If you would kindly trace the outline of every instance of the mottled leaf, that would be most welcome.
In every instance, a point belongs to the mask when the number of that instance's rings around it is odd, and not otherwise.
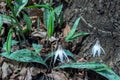
[[[35,52],[39,54],[40,51],[42,50],[43,46],[38,44],[33,43],[32,46],[34,48]]]
[[[27,26],[27,30],[29,30],[29,32],[32,28],[32,21],[28,15],[24,13],[23,14],[23,18]]]
[[[12,46],[16,45],[18,42],[19,41],[13,40],[12,39],[11,46]],[[3,45],[2,49],[4,50],[8,50],[6,49],[7,43],[6,41]]]
[[[12,18],[9,16],[3,15],[5,14],[0,14],[0,19],[2,22],[0,23],[10,23],[8,24],[12,23],[15,23],[16,21]]]
[[[14,7],[14,12],[16,16],[19,14],[19,13],[25,6],[28,2],[28,0],[15,0]]]
[[[62,10],[63,6],[64,5],[61,5],[59,6],[54,9],[54,11],[57,15],[58,16],[59,16]]]
[[[49,21],[50,11],[47,9],[44,10],[44,15],[43,15],[45,27],[47,28],[49,24],[48,25]]]
[[[22,50],[18,50],[10,54],[6,52],[1,53],[0,55],[9,59],[18,61],[23,62],[34,62],[42,64],[47,67],[46,63],[45,63],[41,57],[42,56],[40,56],[34,52],[30,50],[26,49],[20,49]]]
[[[70,32],[65,39],[67,43],[68,41],[69,43],[69,41],[72,37],[74,34],[77,27],[80,20],[80,16],[75,22]]]
[[[83,36],[89,35],[89,33],[85,32],[81,32],[79,33],[78,33],[74,35],[73,35],[72,39],[74,39],[78,37]]]
[[[103,63],[95,62],[76,62],[74,63],[64,64],[60,66],[54,68],[54,69],[65,68],[69,68],[82,69],[89,69],[94,71],[98,73],[99,74],[100,74],[105,77],[109,79],[110,80],[120,80],[120,76],[119,76],[112,71],[108,66]]]
[[[52,7],[50,5],[44,4],[34,4],[36,5],[27,6],[27,8],[43,8],[52,10]]]

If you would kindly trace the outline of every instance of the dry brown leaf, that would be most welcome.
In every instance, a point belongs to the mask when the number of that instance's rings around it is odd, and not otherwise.
[[[78,77],[74,80],[84,80],[82,79],[79,77]]]
[[[20,80],[25,80],[25,79],[27,72],[27,68],[23,67],[20,72],[20,74],[18,78]]]
[[[81,58],[76,61],[78,62],[86,62],[88,61],[83,58]]]
[[[36,76],[39,72],[40,74],[40,68],[31,67],[30,70],[32,76]]]
[[[52,37],[49,38],[49,41],[52,42],[58,40],[58,38],[56,38],[52,36]]]
[[[25,80],[32,80],[32,75],[28,67],[27,72],[27,73],[25,77]]]
[[[68,80],[66,76],[62,73],[53,71],[53,72],[47,75],[50,77],[55,79],[53,80]]]
[[[63,36],[65,37],[69,34],[70,30],[70,26],[67,24],[63,31]]]
[[[2,79],[4,79],[8,77],[8,74],[9,76],[12,72],[12,71],[8,63],[4,62],[2,66]]]
[[[26,75],[27,71],[27,70],[24,66],[20,72],[20,75]]]
[[[19,79],[20,80],[24,80],[24,76],[19,76],[18,80]]]
[[[41,21],[43,17],[43,11],[40,9],[35,8],[37,9],[32,9],[28,10],[28,12],[30,16],[31,19],[34,20],[36,19],[37,21],[37,16],[41,17],[40,18]]]
[[[33,37],[38,37],[42,38],[46,37],[47,33],[46,32],[34,31],[32,34]]]
[[[18,77],[20,73],[19,74],[20,69],[16,67],[14,67],[15,69],[13,73],[10,77],[10,80],[18,80],[15,78],[19,78]]]

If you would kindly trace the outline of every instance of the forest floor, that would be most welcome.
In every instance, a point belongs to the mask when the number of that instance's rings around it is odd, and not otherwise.
[[[81,40],[80,38],[81,42],[78,41],[80,39],[75,40],[74,44],[73,42],[66,43],[64,39],[65,39],[66,36],[70,31],[71,26],[68,25],[66,19],[67,21],[67,17],[63,22],[62,27],[56,25],[54,32],[54,36],[49,39],[46,37],[47,33],[47,28],[46,30],[45,25],[43,19],[43,9],[39,8],[34,8],[32,9],[24,9],[27,11],[24,13],[27,13],[32,21],[32,29],[24,34],[25,38],[25,42],[20,35],[21,40],[18,35],[17,37],[15,32],[12,35],[12,39],[14,39],[18,41],[20,40],[21,41],[16,45],[12,46],[10,52],[15,52],[13,51],[24,49],[28,49],[32,51],[35,51],[32,45],[32,43],[43,45],[39,55],[43,58],[44,58],[51,52],[57,50],[58,44],[61,43],[62,47],[68,50],[73,53],[75,59],[74,61],[71,57],[70,60],[72,62],[89,62],[89,60],[92,56],[90,54],[86,55],[80,54],[79,55],[81,47],[77,47],[83,45],[80,43],[89,36],[82,37]],[[46,64],[50,66],[47,67],[42,64],[34,62],[23,62],[10,59],[6,58],[7,57],[0,56],[0,80],[108,80],[108,79],[92,70],[86,69],[75,69],[71,68],[63,69],[57,69],[57,70],[53,68],[54,66],[61,65],[60,61],[58,59],[56,63],[56,64],[53,65],[54,56],[46,61]],[[11,24],[5,22],[3,25],[2,31],[0,34],[0,53],[5,52],[3,49],[3,44],[7,41],[9,33],[8,35],[8,33],[10,29]],[[4,1],[0,0],[0,13],[3,14],[10,15],[11,12],[9,7],[8,7]],[[66,0],[60,3],[64,5],[63,8],[64,6],[63,12],[64,10],[65,9],[69,9],[72,4],[72,0],[68,1]],[[23,18],[23,14],[22,13],[17,16],[18,22],[19,20],[21,24],[23,29],[23,31],[26,25]],[[28,5],[32,5],[37,3],[41,3],[42,0],[33,0],[33,3],[32,1],[27,4]],[[59,6],[57,5],[61,4],[56,1],[54,1],[53,4],[54,7]],[[89,46],[84,49],[86,50],[92,46],[94,44],[90,44]],[[38,24],[38,18],[40,18],[40,24]],[[68,15],[68,12],[67,14],[64,15]],[[25,54],[21,55],[24,56],[24,55]],[[39,25],[40,27],[37,26]]]

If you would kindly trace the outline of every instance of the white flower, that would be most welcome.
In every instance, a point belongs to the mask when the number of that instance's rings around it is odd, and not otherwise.
[[[62,64],[65,60],[65,62],[69,62],[69,59],[64,50],[63,50],[61,45],[58,45],[58,48],[56,52],[55,51],[54,63],[55,63],[58,56],[59,56],[60,61]]]
[[[101,53],[101,50],[105,55],[105,52],[103,48],[101,47],[100,43],[101,42],[97,39],[95,44],[92,49],[92,54],[94,58],[96,54],[100,57]]]

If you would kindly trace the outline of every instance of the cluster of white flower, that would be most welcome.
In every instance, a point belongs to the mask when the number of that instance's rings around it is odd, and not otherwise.
[[[101,42],[97,39],[95,44],[92,49],[92,54],[94,58],[96,54],[100,57],[100,56],[103,50],[104,55],[105,53],[105,52],[103,48],[101,47],[100,43]]]
[[[58,45],[58,48],[56,52],[55,51],[54,63],[54,65],[58,56],[59,58],[61,63],[68,62],[70,61],[67,55],[62,47],[62,45]],[[100,42],[97,38],[95,45],[92,47],[92,53],[91,53],[94,58],[96,55],[97,54],[100,58],[101,53],[103,52],[105,55],[105,52],[103,48],[101,47]]]

